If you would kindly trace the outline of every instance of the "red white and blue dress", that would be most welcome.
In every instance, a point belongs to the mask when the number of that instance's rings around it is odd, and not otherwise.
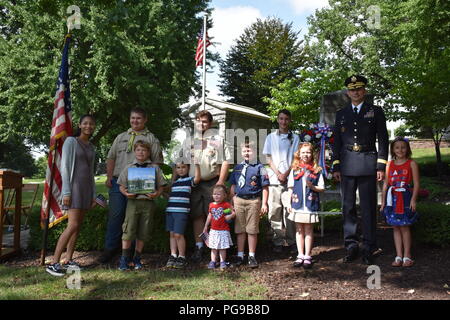
[[[209,206],[209,213],[211,216],[211,226],[209,234],[209,243],[208,245],[210,249],[226,249],[230,248],[233,244],[230,233],[230,227],[225,218],[227,214],[225,210],[232,208],[228,202],[224,202],[218,203],[212,202]]]
[[[388,224],[394,226],[405,226],[413,224],[418,219],[418,213],[410,210],[410,203],[412,196],[412,189],[411,185],[412,179],[411,160],[407,160],[406,162],[400,165],[396,165],[394,161],[389,161],[388,184],[388,188],[386,196],[386,204],[383,213]]]

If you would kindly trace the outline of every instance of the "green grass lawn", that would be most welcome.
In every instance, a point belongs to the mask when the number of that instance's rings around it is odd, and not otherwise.
[[[45,272],[42,267],[24,267],[20,268],[0,265],[0,300],[34,299],[93,300],[135,299],[140,300],[177,300],[181,299],[196,300],[239,300],[266,299],[267,288],[257,283],[250,272],[218,272],[207,270],[186,271],[166,270],[144,270],[137,272],[123,272],[118,270],[99,268],[83,270],[80,272],[81,278],[80,289],[67,289],[67,280],[73,279],[74,273],[61,277],[54,277]]]
[[[413,149],[412,152],[412,156],[415,161],[420,164],[431,163],[435,163],[436,161],[436,153],[434,149],[435,148],[428,148],[424,149]],[[443,148],[441,146],[440,150],[442,159],[442,161],[449,162],[450,162],[450,148]]]

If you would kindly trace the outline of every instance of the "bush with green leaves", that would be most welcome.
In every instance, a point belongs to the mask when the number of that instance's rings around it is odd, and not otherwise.
[[[324,230],[329,231],[338,231],[342,230],[342,215],[330,215],[326,216],[321,216],[320,220],[321,219],[324,219]],[[322,211],[329,212],[341,212],[341,202],[336,200],[331,200],[322,203]],[[320,224],[315,224],[314,229],[315,227],[315,231],[319,231],[320,229]]]
[[[86,213],[76,245],[76,250],[80,251],[99,250],[103,250],[104,246],[108,212],[107,208],[96,207]],[[157,204],[157,209],[154,216],[154,221],[151,238],[145,245],[144,252],[168,252],[169,248],[169,241],[168,234],[165,230],[165,209],[167,201],[161,198],[156,200]],[[42,236],[43,232],[40,226],[40,209],[35,207],[30,218],[30,237],[29,248],[33,250],[41,249],[42,243]],[[51,228],[48,233],[48,245],[47,247],[50,251],[55,249],[59,237],[67,226],[67,220]]]
[[[77,242],[76,247],[76,251],[103,250],[104,246],[108,212],[107,208],[96,207],[86,213]],[[157,209],[154,216],[152,233],[150,239],[145,245],[144,252],[159,253],[168,253],[170,250],[169,239],[169,235],[165,228],[165,210],[167,203],[166,199],[160,198],[156,200],[157,205]],[[40,208],[35,208],[32,213],[29,220],[30,228],[30,234],[29,249],[34,250],[40,250],[42,245],[42,238],[43,232],[40,225]],[[47,248],[51,251],[55,249],[59,237],[67,226],[67,220],[51,228],[48,233],[48,244]],[[260,232],[258,239],[258,245],[264,245],[267,241],[267,237],[270,227],[267,216],[261,218]],[[185,236],[187,244],[187,248],[193,248],[195,244],[193,233],[193,229],[191,220],[189,220],[186,230]],[[235,244],[237,243],[234,233],[234,225],[231,225],[232,235]]]
[[[429,202],[419,202],[417,205],[417,212],[420,214],[419,219],[413,226],[413,236],[416,241],[420,243],[435,245],[442,247],[450,247],[450,206],[440,203],[427,201]]]

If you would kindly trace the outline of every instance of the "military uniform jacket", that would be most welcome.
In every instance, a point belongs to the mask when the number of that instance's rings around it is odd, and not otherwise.
[[[334,136],[334,142],[332,147],[333,153],[333,172],[341,172],[341,174],[348,176],[356,176],[375,175],[378,170],[384,171],[387,163],[389,142],[386,124],[386,119],[383,110],[379,107],[364,102],[357,116],[353,111],[351,104],[338,111],[333,132]],[[376,147],[376,140],[378,137],[378,151]]]

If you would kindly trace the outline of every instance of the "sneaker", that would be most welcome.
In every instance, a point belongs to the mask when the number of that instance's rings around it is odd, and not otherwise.
[[[182,257],[178,257],[175,262],[173,268],[178,269],[184,269],[187,265],[187,261],[186,259]]]
[[[82,269],[80,265],[74,261],[72,260],[70,260],[62,264],[62,268],[66,270],[72,267],[72,268],[81,270]]]
[[[119,270],[124,271],[129,270],[130,266],[129,268],[129,259],[124,256],[121,256],[120,259],[119,264],[119,268],[118,268]]]
[[[139,270],[143,268],[143,266],[141,262],[141,257],[134,257],[133,260],[134,268],[135,270]]]
[[[61,266],[59,263],[54,263],[56,264],[52,264],[46,267],[46,272],[47,272],[54,276],[64,276],[65,272],[65,271]]]
[[[249,256],[248,259],[248,264],[250,268],[257,268],[259,266],[257,261],[255,257],[251,256]]]
[[[228,268],[229,265],[230,264],[224,261],[222,262],[220,262],[220,270],[222,271]]]
[[[177,258],[173,257],[175,256],[170,255],[168,260],[166,264],[166,267],[169,268],[173,268],[175,265]]]
[[[205,248],[203,247],[200,248],[196,246],[195,250],[191,258],[193,262],[198,263],[202,260],[205,250]]]
[[[216,267],[216,262],[212,261],[210,261],[207,267],[209,268],[207,269],[215,269]]]

